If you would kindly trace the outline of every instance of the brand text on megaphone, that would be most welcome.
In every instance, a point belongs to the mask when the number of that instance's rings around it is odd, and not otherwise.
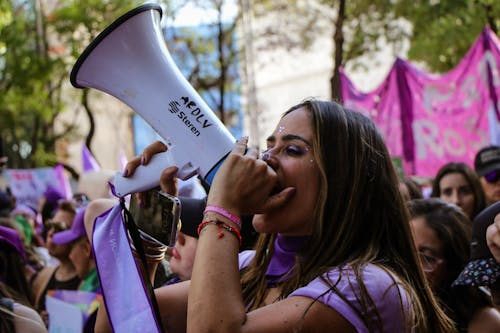
[[[189,97],[181,97],[182,102],[178,101],[171,101],[168,103],[169,107],[169,112],[178,116],[184,124],[195,136],[199,136],[200,132],[197,127],[196,123],[200,124],[203,128],[207,128],[213,125],[197,106],[195,102],[190,100]],[[185,111],[181,111],[182,106],[184,105]],[[189,119],[189,115],[193,116],[191,120]]]

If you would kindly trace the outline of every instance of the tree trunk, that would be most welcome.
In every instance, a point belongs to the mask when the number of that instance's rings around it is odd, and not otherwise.
[[[334,40],[334,66],[333,75],[330,80],[331,90],[331,95],[332,99],[342,104],[342,97],[340,81],[340,76],[339,69],[343,62],[343,45],[344,41],[343,28],[343,24],[345,17],[345,0],[339,0],[339,6],[337,16],[335,24],[335,29],[333,38]]]
[[[81,101],[89,120],[89,131],[86,137],[85,145],[86,145],[90,152],[92,152],[91,145],[92,140],[95,132],[95,120],[91,109],[88,102],[88,95],[89,89],[83,89],[83,91]]]

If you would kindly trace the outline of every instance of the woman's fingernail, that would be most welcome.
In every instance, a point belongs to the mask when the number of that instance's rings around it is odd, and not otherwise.
[[[128,169],[124,169],[123,174],[122,172],[123,177],[127,177],[128,175]]]
[[[141,165],[144,165],[145,163],[145,158],[143,155],[141,158],[140,164],[141,162]]]
[[[294,196],[296,192],[296,188],[292,188],[288,193],[288,197],[290,198]]]

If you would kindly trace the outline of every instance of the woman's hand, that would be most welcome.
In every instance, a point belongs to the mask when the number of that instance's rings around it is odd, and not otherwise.
[[[275,208],[285,203],[292,193],[293,195],[294,188],[289,187],[282,190],[278,194],[271,195],[271,193],[278,183],[278,175],[265,161],[258,159],[258,151],[254,148],[247,148],[248,137],[244,137],[238,141],[233,149],[216,174],[209,193],[207,205],[215,205],[223,207],[236,215],[262,213]]]
[[[128,162],[125,167],[123,173],[123,177],[131,177],[134,173],[137,168],[142,165],[147,165],[151,160],[154,155],[160,153],[167,151],[167,147],[164,143],[160,141],[156,141],[145,148],[141,154],[135,157]],[[161,190],[172,195],[177,196],[178,189],[177,186],[177,181],[176,177],[178,169],[176,166],[170,166],[165,169],[162,173],[160,177],[160,184]],[[142,202],[144,198],[144,194],[138,193],[138,199]]]

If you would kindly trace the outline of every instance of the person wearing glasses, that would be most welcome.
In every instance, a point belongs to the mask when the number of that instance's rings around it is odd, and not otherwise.
[[[69,257],[71,246],[68,244],[55,244],[53,241],[53,235],[58,232],[68,230],[72,226],[76,213],[74,204],[70,201],[63,201],[58,204],[58,207],[53,217],[45,225],[47,232],[46,241],[46,245],[49,255],[56,259],[58,263],[46,266],[36,276],[33,281],[32,288],[35,299],[35,307],[42,314],[42,318],[47,321],[47,314],[45,310],[45,296],[49,290],[76,290],[80,284],[81,280],[78,276],[74,265]]]
[[[437,198],[411,200],[408,204],[411,218],[410,223],[412,228],[414,240],[424,272],[432,290],[438,298],[443,310],[455,321],[457,332],[500,332],[500,314],[493,306],[491,297],[481,289],[470,285],[452,287],[452,283],[459,275],[469,260],[469,247],[471,239],[471,224],[467,216],[456,206]]]
[[[479,175],[482,186],[486,196],[487,206],[499,201],[500,201],[500,146],[491,145],[483,148],[476,153],[474,164],[476,173]]]

